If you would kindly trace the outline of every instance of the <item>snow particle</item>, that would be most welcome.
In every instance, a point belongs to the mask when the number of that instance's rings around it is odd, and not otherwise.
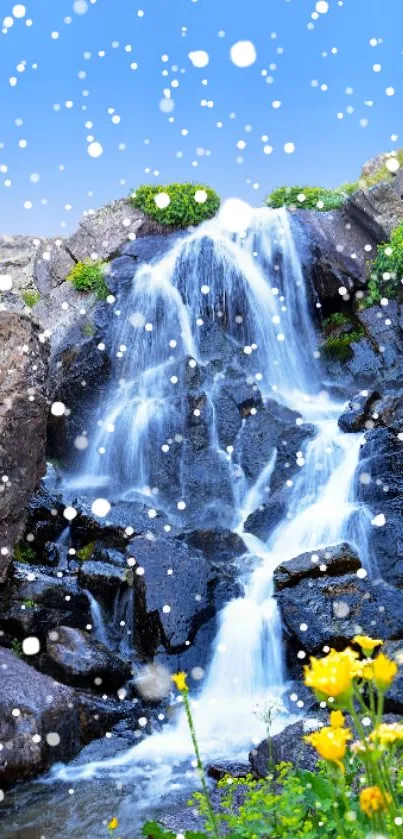
[[[93,158],[98,158],[102,155],[104,150],[103,149],[102,145],[98,142],[96,141],[92,141],[87,148],[88,155]]]
[[[98,517],[105,517],[109,512],[111,508],[111,504],[107,500],[102,498],[98,498],[92,503],[91,508],[92,512]]]
[[[209,56],[207,52],[203,50],[197,50],[195,51],[189,52],[188,57],[194,67],[198,68],[202,68],[208,65],[209,61]]]
[[[31,636],[24,639],[22,643],[22,650],[25,655],[36,655],[40,650],[40,642],[38,638],[34,636]]]
[[[239,41],[232,45],[230,52],[230,58],[235,65],[241,68],[245,68],[251,66],[256,61],[257,55],[254,44],[250,41]]]

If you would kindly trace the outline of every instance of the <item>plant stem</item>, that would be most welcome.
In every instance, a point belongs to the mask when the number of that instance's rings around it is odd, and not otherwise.
[[[189,728],[193,745],[202,786],[213,830],[214,835],[216,839],[220,839],[216,817],[212,805],[208,788],[204,767],[202,762],[192,715],[188,695],[188,691],[181,691],[183,698]]]

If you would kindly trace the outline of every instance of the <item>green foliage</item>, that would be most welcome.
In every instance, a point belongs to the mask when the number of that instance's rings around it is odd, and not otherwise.
[[[37,604],[31,599],[27,599],[23,601],[22,604],[25,608],[35,608]]]
[[[401,224],[393,230],[389,243],[384,243],[378,246],[377,255],[371,266],[371,275],[368,284],[368,292],[364,300],[363,305],[367,307],[371,305],[378,304],[383,297],[388,298],[396,297],[402,287],[403,277],[403,224]]]
[[[14,638],[11,643],[11,648],[14,653],[18,656],[21,657],[22,653],[22,644],[20,640],[16,638]]]
[[[129,197],[135,207],[143,212],[158,223],[175,227],[185,228],[191,225],[197,225],[206,220],[213,217],[218,211],[220,204],[220,198],[214,190],[202,184],[182,183],[174,183],[165,186],[157,185],[142,185]],[[157,206],[154,198],[161,193],[166,193],[170,199],[168,206],[162,209]],[[207,195],[207,199],[202,203],[196,202],[195,197],[196,191],[204,191]]]
[[[369,188],[383,181],[389,182],[393,181],[394,175],[390,172],[385,164],[383,164],[370,175],[361,174],[359,181],[359,186],[365,188]],[[395,156],[401,166],[403,166],[403,148],[396,150]]]
[[[26,290],[22,293],[22,297],[25,304],[28,308],[33,308],[39,301],[41,297],[39,291],[30,289],[31,290]]]
[[[100,300],[105,300],[109,294],[109,290],[105,280],[105,263],[99,261],[95,262],[89,261],[77,263],[71,270],[66,279],[71,282],[76,289],[81,292],[94,292]]]
[[[36,559],[36,553],[34,549],[28,544],[22,540],[15,546],[14,551],[14,560],[19,563],[28,564],[34,562]]]
[[[334,313],[327,318],[323,320],[323,328],[327,329],[332,328],[346,326],[350,322],[349,318],[345,315],[341,313]]]
[[[89,322],[85,324],[84,324],[81,329],[82,334],[87,337],[92,337],[95,333],[95,328],[93,324]]]
[[[77,551],[76,556],[79,561],[85,561],[91,559],[97,544],[93,541],[84,546]]]
[[[338,335],[331,335],[326,339],[321,348],[324,355],[329,358],[333,358],[338,360],[344,362],[352,357],[351,344],[354,342],[358,341],[364,336],[364,329],[358,329],[355,331],[348,332]]]
[[[216,816],[219,827],[220,836],[230,839],[297,839],[318,839],[319,835],[330,839],[362,839],[367,833],[367,824],[357,805],[349,802],[347,796],[335,801],[334,785],[327,766],[320,762],[315,773],[293,768],[291,764],[281,764],[275,769],[275,774],[259,780],[254,779],[252,775],[239,779],[227,776],[219,782],[220,798],[220,809]],[[206,819],[204,832],[185,832],[186,839],[205,839],[214,835],[208,816],[208,807],[203,792],[197,792],[189,803],[193,810],[196,805],[200,815]],[[176,839],[177,834],[165,829],[153,821],[143,826],[143,836],[149,839]],[[345,781],[346,788],[353,784],[357,771],[356,765],[349,767]],[[349,820],[344,819],[348,806]],[[343,833],[339,832],[342,823]]]
[[[349,195],[358,188],[356,183],[352,184],[345,184],[337,189],[328,189],[320,187],[300,186],[289,187],[285,186],[276,189],[267,197],[267,205],[273,208],[287,207],[318,210],[325,212],[337,209],[343,206]]]

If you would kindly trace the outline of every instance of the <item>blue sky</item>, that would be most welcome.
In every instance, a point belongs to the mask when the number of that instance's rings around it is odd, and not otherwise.
[[[83,211],[124,194],[141,182],[166,183],[175,180],[197,180],[215,187],[222,197],[238,196],[258,206],[271,188],[283,184],[320,184],[331,186],[356,178],[363,163],[377,152],[403,146],[403,0],[329,0],[329,10],[312,20],[316,0],[88,0],[85,14],[75,13],[72,0],[22,0],[26,14],[10,23],[14,2],[2,0],[0,21],[6,20],[0,39],[0,76],[2,111],[0,126],[0,233],[65,234],[74,230]],[[254,43],[257,60],[248,68],[238,68],[230,59],[230,47],[241,39]],[[188,56],[194,50],[206,50],[210,62],[203,69],[194,67]],[[103,146],[103,155],[93,160],[86,151],[92,138]],[[169,88],[175,109],[169,114],[162,112],[160,103]],[[295,153],[286,154],[283,145],[293,142]]]

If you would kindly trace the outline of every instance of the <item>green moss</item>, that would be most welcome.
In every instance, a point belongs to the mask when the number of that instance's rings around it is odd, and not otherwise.
[[[15,638],[14,638],[11,643],[11,648],[14,653],[18,656],[21,657],[22,653],[22,645],[21,641]]]
[[[19,563],[28,564],[36,560],[36,553],[34,549],[29,546],[25,541],[21,541],[14,547],[14,560]]]
[[[36,602],[31,599],[27,599],[23,601],[22,604],[25,608],[35,608],[36,606]]]
[[[321,187],[299,186],[284,186],[276,189],[268,196],[267,201],[268,206],[275,208],[286,207],[319,210],[323,212],[337,209],[343,206],[349,195],[353,193],[359,186],[355,183],[351,184],[343,184],[339,189],[326,189]]]
[[[75,265],[65,279],[71,282],[76,289],[81,292],[94,292],[100,300],[105,300],[110,293],[105,280],[105,263],[101,262],[93,262],[89,260],[85,262],[80,262]]]
[[[368,291],[363,303],[366,307],[379,303],[382,298],[393,298],[397,296],[398,292],[402,290],[403,274],[403,224],[399,224],[393,231],[391,235],[390,242],[379,245],[377,251],[377,255],[371,266],[371,275],[368,284]]]
[[[132,204],[160,224],[183,228],[193,225],[197,225],[206,220],[213,217],[218,211],[220,204],[220,198],[214,190],[202,184],[196,184],[188,183],[173,183],[169,185],[141,185],[130,197]],[[169,196],[170,202],[165,208],[158,208],[155,199],[159,193],[165,193]],[[203,191],[207,197],[202,203],[195,200],[195,196],[198,191]]]
[[[96,543],[93,541],[84,546],[77,551],[76,556],[79,561],[85,561],[91,559],[96,547]]]
[[[84,336],[91,337],[95,334],[95,328],[93,324],[91,323],[87,323],[82,326],[81,331]]]
[[[338,335],[331,335],[326,339],[321,348],[323,355],[328,358],[332,358],[344,362],[350,359],[352,356],[351,344],[361,339],[365,333],[363,329],[358,329],[355,331],[348,332]]]
[[[347,325],[351,320],[345,315],[341,313],[334,313],[327,318],[323,320],[323,328],[327,329],[330,328],[341,327]]]
[[[36,290],[27,290],[22,293],[22,297],[25,304],[28,308],[32,308],[38,303],[41,298],[40,293]]]
[[[359,184],[361,188],[369,188],[384,181],[392,183],[394,175],[389,170],[385,164],[383,164],[375,171],[370,175],[361,174]],[[394,156],[398,161],[401,166],[403,166],[403,148],[397,150]]]

